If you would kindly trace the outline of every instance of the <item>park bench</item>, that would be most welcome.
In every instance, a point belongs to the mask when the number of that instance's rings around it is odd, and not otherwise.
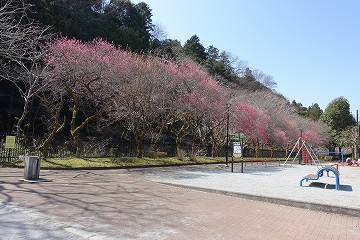
[[[323,176],[323,172],[325,171],[327,172],[327,176],[329,176],[329,172],[330,172],[334,173],[335,177],[335,185],[337,190],[339,190],[339,176],[340,174],[337,168],[333,166],[325,166],[327,167],[320,168],[317,172],[316,174],[309,174],[301,179],[300,184],[301,187],[302,185],[302,183],[305,179],[307,183],[310,179],[312,181],[317,180],[321,177]]]

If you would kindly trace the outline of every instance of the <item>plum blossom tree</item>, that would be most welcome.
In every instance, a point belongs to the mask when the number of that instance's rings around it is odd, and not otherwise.
[[[71,103],[70,111],[71,111],[70,129],[71,135],[77,146],[76,156],[81,156],[82,144],[79,134],[89,122],[100,117],[104,112],[105,108],[110,104],[110,100],[114,95],[114,86],[119,87],[128,77],[131,70],[132,64],[131,60],[132,54],[117,48],[110,44],[102,40],[98,39],[88,43],[83,43],[74,39],[58,38],[51,44],[49,53],[44,60],[50,67],[48,81],[52,81],[52,86],[56,88],[63,89]]]
[[[190,154],[191,159],[195,160],[195,147],[194,143],[196,135],[199,131],[206,117],[212,117],[214,112],[222,112],[226,102],[225,93],[221,87],[217,84],[216,80],[198,65],[193,62],[185,62],[170,66],[167,70],[173,80],[173,86],[176,86],[176,94],[172,95],[176,97],[176,99],[173,103],[173,109],[169,124],[170,131],[175,139],[178,159],[183,159],[183,155],[181,147],[182,138],[190,131],[192,143],[192,148]]]
[[[217,107],[218,111],[211,111],[205,119],[202,125],[203,130],[205,139],[203,140],[204,142],[208,141],[212,145],[211,149],[212,151],[210,156],[215,157],[219,156],[220,151],[220,147],[225,145],[226,135],[226,124],[227,112],[226,105],[222,105],[224,103],[220,102],[217,104],[221,105]]]
[[[251,106],[244,102],[233,102],[230,109],[231,114],[230,121],[230,125],[233,132],[245,134],[247,142],[251,143],[256,148],[256,154],[259,147],[259,143],[267,141],[269,137],[266,132],[267,127],[269,119],[265,113],[259,109]]]
[[[49,87],[47,91],[43,91],[36,96],[40,99],[40,104],[44,107],[44,111],[41,118],[43,125],[46,130],[46,132],[41,140],[39,148],[42,150],[42,156],[45,160],[48,156],[50,144],[55,135],[64,129],[66,122],[66,116],[62,114],[61,110],[63,109],[65,100],[65,95],[61,91],[57,91],[57,89]]]
[[[235,99],[232,101],[245,102],[251,106],[262,110],[268,117],[268,122],[266,128],[266,132],[268,139],[263,139],[261,144],[268,144],[272,149],[281,148],[287,149],[295,143],[300,135],[300,129],[312,131],[311,138],[313,138],[312,143],[315,145],[323,144],[325,142],[319,140],[321,139],[326,141],[328,135],[327,133],[328,129],[321,122],[308,119],[298,115],[286,99],[269,91],[258,91],[252,92],[239,90],[238,92],[231,92]],[[251,144],[256,147],[260,142],[255,141]]]
[[[268,137],[266,130],[268,122],[268,118],[264,112],[243,102],[242,103],[234,102],[231,106],[232,117],[230,122],[235,131],[235,132],[242,133],[246,135],[248,139],[261,139],[266,140]]]
[[[171,85],[169,78],[165,73],[166,63],[162,60],[156,57],[146,56],[134,55],[132,59],[132,64],[133,68],[128,80],[117,93],[114,97],[114,104],[115,108],[112,115],[117,119],[123,120],[126,128],[133,133],[136,143],[136,152],[138,158],[143,157],[143,139],[148,136],[154,144],[166,127],[166,123],[168,119],[167,114],[170,102],[169,96],[170,94],[169,90]]]

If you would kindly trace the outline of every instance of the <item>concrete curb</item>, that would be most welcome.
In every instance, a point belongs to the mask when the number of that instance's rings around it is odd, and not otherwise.
[[[171,183],[158,182],[158,183],[171,186],[205,192],[219,194],[229,196],[258,201],[269,203],[278,204],[282,205],[311,210],[344,215],[360,218],[360,209],[352,208],[341,207],[332,205],[327,205],[316,203],[299,201],[280,198],[269,197],[242,193],[221,190],[205,188]]]

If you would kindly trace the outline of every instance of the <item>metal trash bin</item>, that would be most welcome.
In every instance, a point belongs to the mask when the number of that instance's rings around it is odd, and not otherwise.
[[[40,171],[40,158],[37,156],[25,156],[24,159],[24,179],[27,180],[35,180],[39,179]]]

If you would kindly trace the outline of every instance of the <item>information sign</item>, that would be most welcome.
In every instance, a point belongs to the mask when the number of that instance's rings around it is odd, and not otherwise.
[[[242,157],[242,146],[240,142],[234,142],[233,145],[233,153],[234,157]]]
[[[8,149],[15,148],[16,137],[14,136],[6,136],[5,147],[6,148]]]

